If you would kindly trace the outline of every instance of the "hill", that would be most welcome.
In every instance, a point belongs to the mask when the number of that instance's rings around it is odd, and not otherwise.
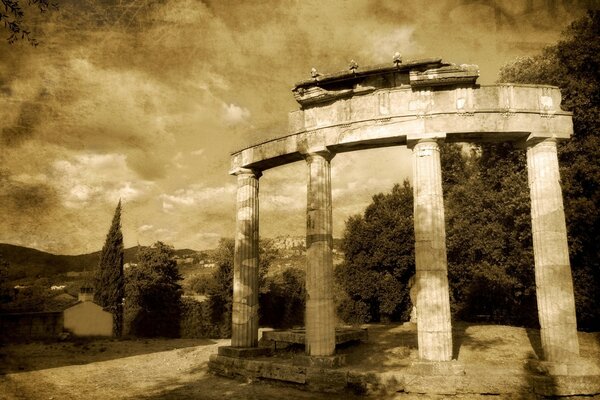
[[[61,274],[65,274],[70,271],[80,272],[93,269],[98,263],[100,255],[100,251],[87,254],[75,255],[58,255],[26,247],[8,244],[0,244],[0,253],[9,264],[8,279],[12,280],[25,278],[50,277]],[[136,262],[139,248],[136,246],[124,250],[125,263],[132,262]],[[180,257],[196,253],[196,250],[186,249],[176,249],[175,254]]]

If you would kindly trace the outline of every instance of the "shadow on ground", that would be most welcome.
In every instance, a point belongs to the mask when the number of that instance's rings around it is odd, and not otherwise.
[[[0,346],[0,375],[19,372],[35,371],[44,369],[106,361],[128,357],[165,351],[215,344],[217,342],[207,339],[92,339],[80,338],[68,341],[47,343],[39,342],[16,344],[4,344]]]
[[[193,371],[188,372],[186,376],[158,382],[148,395],[131,397],[129,400],[220,400],[267,400],[296,399],[301,400],[305,399],[318,400],[355,400],[364,399],[364,396],[359,396],[348,393],[339,394],[331,393],[320,393],[310,392],[296,388],[291,384],[287,385],[271,381],[267,382],[260,381],[254,382],[219,377],[206,373],[206,363]],[[195,380],[193,375],[199,375]],[[383,399],[379,395],[378,399]]]
[[[536,357],[541,360],[543,359],[543,351],[541,341],[540,329],[533,329],[527,328],[526,330],[527,336],[529,340]]]

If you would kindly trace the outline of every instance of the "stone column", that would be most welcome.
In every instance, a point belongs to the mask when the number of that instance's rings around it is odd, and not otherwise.
[[[445,227],[439,146],[435,139],[420,139],[412,146],[413,154],[414,218],[417,299],[417,323],[419,356],[421,360],[436,361],[448,361],[452,359],[452,338],[447,270]]]
[[[306,288],[306,353],[311,356],[329,356],[335,353],[335,313],[333,296],[332,223],[332,210],[330,161],[333,157],[332,153],[324,148],[318,151],[306,153],[305,157],[308,167],[307,202],[307,224],[306,245],[307,253]]]
[[[534,139],[527,143],[528,180],[530,189],[533,241],[535,265],[536,292],[544,358],[549,361],[564,361],[579,357],[579,347],[577,333],[574,294],[568,250],[566,227],[561,191],[556,139]]]
[[[233,299],[232,322],[232,347],[258,347],[258,314],[259,240],[259,202],[258,191],[261,172],[249,169],[240,169],[232,173],[237,176],[238,181],[237,200],[237,212],[234,263]]]

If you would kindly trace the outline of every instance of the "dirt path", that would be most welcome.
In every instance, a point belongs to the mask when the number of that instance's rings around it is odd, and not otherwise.
[[[75,346],[69,343],[55,345],[33,344],[12,346],[1,349],[4,375],[0,375],[0,400],[25,399],[29,400],[46,399],[90,399],[205,399],[209,400],[240,399],[341,399],[349,396],[322,396],[289,388],[262,384],[251,384],[213,376],[207,373],[207,363],[210,354],[216,353],[218,346],[229,344],[228,340],[209,341],[205,340],[155,340],[151,341],[101,341]],[[139,353],[144,350],[145,354],[127,356],[127,353]],[[82,365],[66,365],[74,362]],[[92,361],[98,358],[106,361]]]

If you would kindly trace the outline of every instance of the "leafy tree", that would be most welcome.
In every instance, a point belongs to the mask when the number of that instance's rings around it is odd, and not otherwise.
[[[345,294],[345,299],[338,304],[338,313],[346,322],[359,323],[372,321],[405,320],[409,318],[411,307],[408,286],[408,281],[415,271],[414,260],[414,237],[412,212],[413,202],[411,185],[406,181],[401,185],[395,185],[389,194],[376,194],[363,215],[354,215],[347,220],[342,245],[344,253],[344,262],[336,268],[335,274],[336,280]]]
[[[210,276],[204,275],[200,275],[198,276],[194,276],[190,281],[189,287],[193,291],[198,295],[202,295],[206,294],[208,287]]]
[[[220,336],[219,327],[214,325],[211,321],[210,310],[208,303],[205,301],[199,302],[191,298],[182,298],[181,307],[180,336],[183,338],[215,338]]]
[[[473,146],[467,154],[457,145],[446,145],[442,147],[442,166],[444,174],[445,213],[447,229],[447,248],[449,280],[453,314],[464,320],[476,320],[484,317],[492,322],[531,326],[537,324],[529,200],[524,151],[514,150],[510,144]]]
[[[570,26],[557,44],[546,48],[541,54],[518,59],[504,66],[498,79],[505,82],[559,85],[563,96],[562,108],[573,112],[574,136],[559,145],[559,156],[570,253],[575,289],[578,323],[580,328],[588,330],[600,330],[600,298],[597,294],[600,289],[600,248],[597,244],[600,237],[600,73],[600,10],[593,10]]]
[[[209,298],[209,303],[212,322],[220,327],[220,337],[229,337],[231,334],[231,316],[233,300],[233,270],[235,243],[234,239],[221,239],[217,250],[214,256],[217,265],[217,269],[208,281],[205,292]],[[270,241],[260,241],[259,248],[259,311],[263,306],[264,300],[268,286],[266,283],[266,276],[272,261],[277,257],[277,253]]]
[[[206,292],[208,299],[212,323],[219,327],[219,337],[231,337],[231,321],[233,285],[233,265],[235,241],[232,239],[221,239],[216,252],[214,256],[217,268],[209,280],[206,288]]]
[[[8,312],[35,312],[48,311],[48,307],[51,294],[48,286],[43,286],[36,282],[26,286],[17,290],[13,290],[8,303],[4,304],[3,311]]]
[[[260,325],[281,329],[290,328],[304,325],[305,305],[306,294],[305,290],[306,274],[304,270],[296,267],[290,267],[265,278],[259,299],[260,303]]]
[[[123,265],[124,261],[124,250],[120,219],[121,215],[121,201],[119,201],[114,214],[111,226],[107,235],[106,240],[100,255],[100,259],[94,280],[95,293],[94,298],[97,303],[112,313],[114,317],[113,329],[116,336],[122,336],[123,315],[124,279]]]
[[[126,295],[125,302],[125,315],[129,334],[144,337],[178,337],[180,326],[181,300],[182,288],[178,282],[182,279],[175,260],[173,248],[158,241],[153,246],[141,249],[138,255],[139,263],[127,270],[125,290]]]
[[[0,253],[0,312],[4,310],[5,304],[10,302],[12,298],[12,291],[8,283],[9,269],[9,263],[3,257],[2,253]]]
[[[23,1],[17,0],[0,0],[3,6],[3,11],[0,7],[0,21],[9,33],[7,40],[9,44],[12,44],[19,40],[25,39],[33,46],[37,46],[39,43],[32,35],[25,21],[25,13],[22,6]],[[50,9],[58,10],[58,4],[47,0],[28,0],[27,3],[30,6],[35,6],[41,13],[45,13]]]

